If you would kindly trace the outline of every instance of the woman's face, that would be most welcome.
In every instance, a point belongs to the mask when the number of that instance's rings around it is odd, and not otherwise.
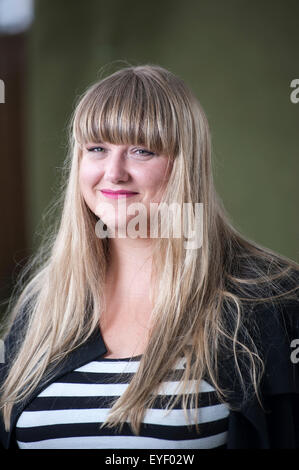
[[[131,203],[141,203],[148,222],[150,214],[150,203],[159,203],[168,181],[171,169],[171,162],[166,155],[158,155],[142,146],[136,145],[116,145],[105,142],[101,143],[90,142],[83,146],[79,172],[79,184],[82,195],[88,207],[95,214],[109,227],[126,227],[128,222],[139,213],[134,211],[131,215],[119,209],[119,204],[124,204],[127,209]],[[134,192],[126,195],[108,194],[104,191],[123,191]]]

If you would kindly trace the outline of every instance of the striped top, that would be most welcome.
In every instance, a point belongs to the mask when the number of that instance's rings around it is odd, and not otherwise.
[[[117,359],[99,358],[66,374],[48,386],[32,400],[20,415],[16,425],[16,438],[19,449],[166,449],[199,449],[226,448],[226,443],[229,411],[226,405],[218,402],[215,389],[203,379],[201,383],[199,401],[200,408],[196,410],[196,419],[199,426],[199,434],[196,430],[194,421],[188,426],[180,399],[171,411],[165,409],[170,395],[175,392],[184,368],[184,359],[179,360],[175,368],[175,374],[171,380],[162,383],[152,408],[146,411],[139,436],[134,435],[128,423],[124,424],[121,432],[101,425],[105,420],[113,403],[125,390],[138,367],[141,356],[129,359]]]

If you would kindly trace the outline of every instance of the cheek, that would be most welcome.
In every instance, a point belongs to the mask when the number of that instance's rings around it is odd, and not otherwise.
[[[98,171],[96,171],[92,166],[87,164],[83,162],[80,167],[78,176],[79,182],[79,187],[81,195],[89,209],[94,212],[95,210],[97,198],[97,194],[95,190],[95,187],[99,179]]]
[[[166,185],[170,175],[170,170],[166,171],[166,165],[164,166],[163,164],[163,166],[155,168],[149,173],[146,184],[151,192],[156,192],[165,188]]]
[[[83,161],[81,164],[79,171],[79,185],[82,192],[92,188],[96,183],[98,178],[97,174],[92,166],[87,164]]]

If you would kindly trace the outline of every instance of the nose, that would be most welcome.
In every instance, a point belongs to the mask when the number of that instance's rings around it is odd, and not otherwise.
[[[120,149],[116,149],[110,151],[107,159],[106,160],[105,172],[104,179],[114,184],[116,184],[120,181],[126,182],[130,178],[126,166],[127,164],[124,155],[126,151]]]

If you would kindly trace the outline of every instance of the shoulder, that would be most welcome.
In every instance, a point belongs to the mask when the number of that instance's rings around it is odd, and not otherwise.
[[[12,363],[14,357],[20,345],[25,334],[28,323],[29,317],[29,309],[27,304],[20,308],[15,316],[6,320],[5,332],[1,340],[3,349],[2,352],[2,360],[0,364],[0,382],[2,381],[7,371]]]
[[[253,306],[249,319],[256,323],[260,333],[265,340],[267,339],[272,343],[275,338],[278,339],[277,334],[280,338],[288,341],[295,336],[299,337],[299,298],[283,298],[272,301],[259,302],[254,308]]]
[[[244,297],[243,310],[243,319],[247,329],[251,333],[261,340],[266,347],[278,341],[288,342],[292,338],[299,337],[299,268],[290,267],[279,270],[271,271],[270,265],[266,265],[266,269],[263,276],[258,279],[256,283],[244,284],[244,289],[239,297]]]
[[[236,286],[234,293],[241,301],[241,314],[238,320],[240,327],[234,336],[233,353],[228,354],[229,359],[226,363],[227,369],[231,368],[230,376],[234,386],[238,387],[238,376],[242,375],[246,391],[245,395],[250,395],[252,383],[258,372],[260,395],[274,395],[284,393],[299,393],[299,274],[297,270],[284,270],[274,273],[268,269],[271,275],[256,279],[258,282],[242,283],[244,287],[240,293]],[[242,396],[244,388],[242,385]]]

